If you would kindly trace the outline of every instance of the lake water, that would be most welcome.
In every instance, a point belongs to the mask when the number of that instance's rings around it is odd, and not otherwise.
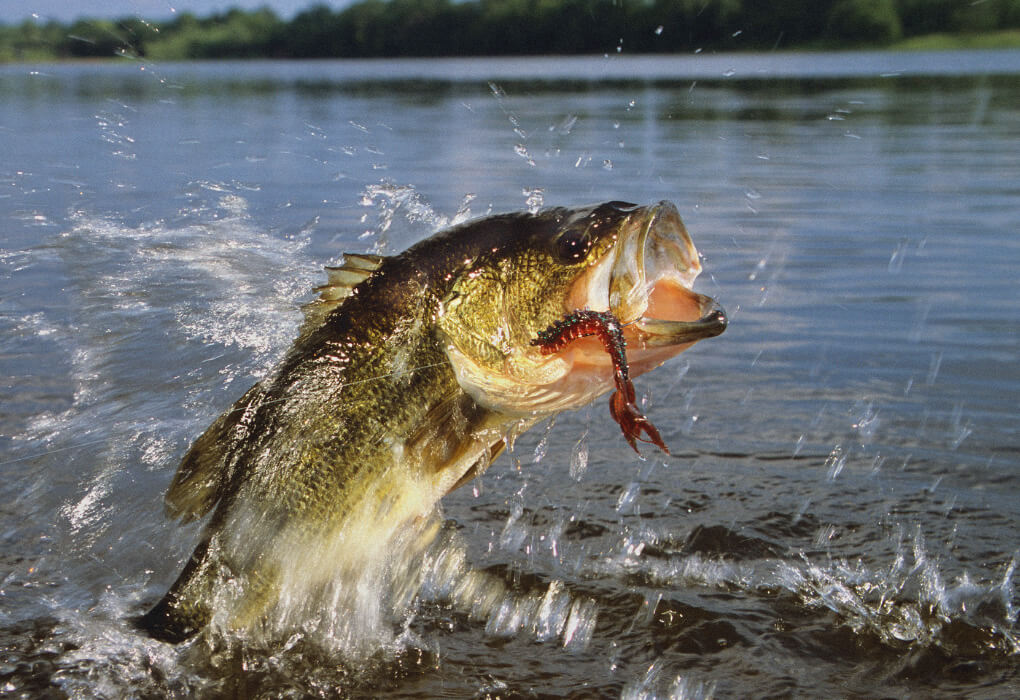
[[[0,695],[14,697],[568,697],[572,698],[905,697],[999,698],[1020,695],[1017,564],[1020,541],[1020,303],[1020,51],[938,54],[834,54],[156,65],[147,63],[0,66]],[[286,646],[171,647],[138,635],[127,621],[163,594],[196,542],[199,530],[166,521],[161,497],[189,441],[279,360],[297,330],[301,304],[343,251],[398,250],[461,216],[608,200],[675,201],[705,261],[699,288],[728,308],[730,328],[635,382],[646,409],[676,456],[637,458],[611,421],[606,400],[528,432],[478,481],[444,501],[445,527],[391,631],[345,652],[321,637],[296,635]]]

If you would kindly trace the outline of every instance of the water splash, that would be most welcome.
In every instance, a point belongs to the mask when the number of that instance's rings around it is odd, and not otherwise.
[[[554,579],[544,588],[520,591],[509,586],[505,579],[472,567],[469,563],[466,546],[453,528],[448,528],[428,556],[422,569],[420,592],[422,602],[448,602],[472,619],[485,622],[485,634],[497,638],[517,638],[524,636],[545,643],[557,643],[569,650],[583,651],[591,641],[598,614],[598,605],[591,598],[573,593],[564,581]]]
[[[529,212],[533,214],[537,213],[542,207],[544,203],[544,188],[538,187],[532,188],[524,188],[523,193],[526,198],[526,205]]]
[[[71,391],[63,410],[48,409],[28,417],[13,439],[19,448],[5,457],[19,461],[59,454],[69,473],[80,477],[79,488],[54,484],[50,498],[61,500],[52,512],[59,513],[79,548],[88,549],[108,536],[112,509],[122,507],[115,495],[134,478],[125,465],[141,465],[144,470],[158,471],[179,451],[190,429],[190,421],[160,421],[171,392],[201,421],[224,384],[248,382],[265,373],[289,342],[300,319],[296,301],[311,288],[314,269],[299,258],[305,242],[277,238],[257,230],[248,219],[246,201],[226,185],[197,184],[195,196],[217,190],[207,218],[196,214],[197,204],[178,219],[131,226],[81,211],[72,213],[69,227],[27,253],[19,275],[48,274],[61,289],[61,303],[41,310],[17,309],[23,328],[34,335],[35,351],[65,358],[52,364],[51,372],[66,376],[61,383]],[[181,377],[161,353],[179,356],[186,348],[199,349],[195,368]],[[237,361],[200,365],[232,350],[242,350]],[[209,375],[220,377],[212,384],[200,382],[182,392],[178,386]],[[145,392],[126,392],[124,386],[145,387]],[[166,339],[153,344],[153,336]]]
[[[536,162],[529,152],[527,146],[523,143],[519,143],[514,146],[514,152],[523,159],[528,165],[533,167],[536,166]]]
[[[625,685],[621,694],[621,700],[711,700],[714,696],[716,683],[697,680],[687,673],[670,672],[668,662],[661,658],[650,664],[640,677],[631,681]]]
[[[846,465],[848,457],[848,453],[842,445],[838,444],[834,446],[827,459],[825,465],[827,472],[826,478],[830,481],[835,480],[843,470]]]
[[[470,207],[471,203],[478,197],[473,193],[467,193],[464,196],[456,212],[450,220],[450,225],[458,225],[471,219],[472,215]]]
[[[1016,628],[1018,616],[1013,579],[1017,557],[1004,566],[998,578],[976,578],[968,571],[948,576],[945,563],[931,553],[920,530],[909,537],[897,536],[894,560],[880,567],[838,558],[819,558],[802,553],[796,558],[776,557],[771,547],[732,533],[714,532],[712,548],[723,545],[733,555],[701,553],[702,538],[696,528],[686,541],[677,543],[671,535],[645,530],[622,537],[614,547],[597,560],[580,566],[582,576],[629,576],[655,587],[669,589],[743,591],[756,595],[775,596],[777,591],[794,597],[807,611],[830,611],[836,618],[824,624],[849,628],[856,636],[872,638],[891,648],[940,649],[953,656],[965,658],[1020,654],[1020,635]],[[585,558],[566,553],[565,559],[581,561]],[[818,532],[832,534],[832,528],[824,525]],[[648,616],[638,610],[640,620]]]
[[[943,648],[952,655],[979,656],[991,653],[1014,655],[1020,653],[1020,639],[1015,628],[1016,612],[1012,603],[1012,575],[1015,568],[1015,560],[1008,566],[1000,582],[975,582],[965,572],[952,582],[946,581],[938,560],[929,554],[921,534],[917,533],[910,545],[910,555],[901,547],[894,562],[884,570],[872,570],[859,563],[836,561],[824,566],[804,558],[801,567],[785,563],[777,572],[780,581],[809,607],[828,609],[838,614],[842,621],[858,635],[871,634],[887,645],[896,647],[905,643],[911,646]],[[969,630],[961,635],[961,625]]]
[[[361,206],[375,210],[375,221],[362,233],[361,239],[375,239],[371,251],[377,253],[388,253],[395,243],[405,243],[404,239],[420,238],[450,224],[450,218],[437,212],[413,185],[399,185],[387,179],[379,183],[366,186],[359,202]],[[465,218],[470,216],[469,204],[474,195],[468,195],[455,216]],[[410,227],[409,231],[400,230],[400,240],[395,242],[390,240],[395,225]],[[367,224],[368,217],[367,213],[361,220]]]
[[[576,481],[580,481],[588,467],[589,454],[588,443],[588,431],[587,428],[576,442],[571,452],[569,472],[572,479]]]

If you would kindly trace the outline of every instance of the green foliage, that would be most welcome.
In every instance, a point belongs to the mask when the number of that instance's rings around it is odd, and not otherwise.
[[[271,57],[281,55],[279,48],[284,24],[268,7],[252,12],[246,12],[236,9],[204,19],[197,19],[187,12],[161,30],[157,38],[149,42],[147,55],[153,58],[165,60],[182,59],[239,58]]]
[[[38,61],[52,58],[55,48],[63,42],[68,32],[68,28],[55,22],[49,22],[45,24],[37,24],[29,19],[17,25],[0,26],[0,61],[6,62],[15,61]]]
[[[954,28],[963,32],[985,32],[1003,28],[1020,28],[1020,0],[987,0],[981,3],[972,2],[958,4],[953,10],[951,23]]]
[[[362,0],[337,12],[325,3],[311,6],[286,23],[266,8],[250,12],[235,9],[201,19],[187,12],[159,26],[138,19],[78,21],[69,26],[28,22],[0,29],[0,61],[26,61],[123,56],[167,60],[264,57],[297,58],[404,56],[560,54],[671,52],[754,50],[800,47],[882,45],[927,34],[990,33],[1020,27],[1020,0],[767,0]]]
[[[892,0],[839,0],[832,8],[829,14],[826,34],[828,38],[841,43],[856,44],[876,44],[885,45],[902,37],[902,28],[899,16]]]

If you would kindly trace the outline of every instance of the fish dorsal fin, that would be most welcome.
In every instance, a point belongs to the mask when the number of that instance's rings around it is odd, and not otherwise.
[[[386,257],[377,255],[344,253],[342,265],[336,266],[326,266],[327,283],[314,289],[320,293],[319,299],[323,301],[339,301],[350,295],[355,287],[374,273],[383,263]]]
[[[299,335],[303,335],[318,327],[325,321],[326,316],[344,300],[352,294],[355,287],[368,278],[382,265],[386,257],[377,255],[345,253],[341,266],[326,266],[327,283],[314,289],[320,295],[303,307],[305,321]]]
[[[238,443],[246,437],[252,412],[262,398],[262,386],[258,384],[251,389],[227,411],[217,418],[193,444],[183,458],[165,496],[166,513],[172,518],[187,522],[201,518],[221,499],[223,485],[229,480],[227,458]]]

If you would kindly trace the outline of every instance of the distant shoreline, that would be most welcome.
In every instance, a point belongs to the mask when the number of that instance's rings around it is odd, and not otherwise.
[[[251,61],[271,61],[294,62],[329,60],[396,60],[498,59],[575,58],[618,55],[623,56],[677,56],[694,57],[699,55],[712,56],[766,54],[855,53],[879,52],[906,53],[968,51],[1020,51],[1020,32],[1005,31],[987,34],[958,36],[941,34],[926,35],[884,46],[844,46],[808,45],[797,47],[786,47],[770,51],[755,48],[721,51],[654,53],[586,54],[507,54],[491,55],[477,54],[422,56],[349,56],[302,58],[254,55],[242,57],[202,58],[182,58],[170,57],[150,60],[169,63]],[[108,64],[126,60],[138,60],[146,57],[123,53],[118,55],[73,57],[65,56],[42,56],[13,60],[0,57],[0,65],[65,64]]]
[[[1020,14],[1009,2],[986,2],[950,7],[940,0],[821,0],[807,7],[778,0],[730,0],[726,3],[620,3],[609,0],[486,0],[435,0],[419,4],[405,0],[365,0],[336,11],[325,5],[313,6],[286,21],[267,8],[250,11],[236,9],[203,18],[184,12],[167,21],[154,23],[137,17],[81,20],[68,24],[27,20],[16,25],[0,25],[0,63],[41,63],[67,60],[129,58],[162,61],[262,59],[403,58],[613,55],[668,55],[874,50],[901,51],[973,49],[1020,49]]]

